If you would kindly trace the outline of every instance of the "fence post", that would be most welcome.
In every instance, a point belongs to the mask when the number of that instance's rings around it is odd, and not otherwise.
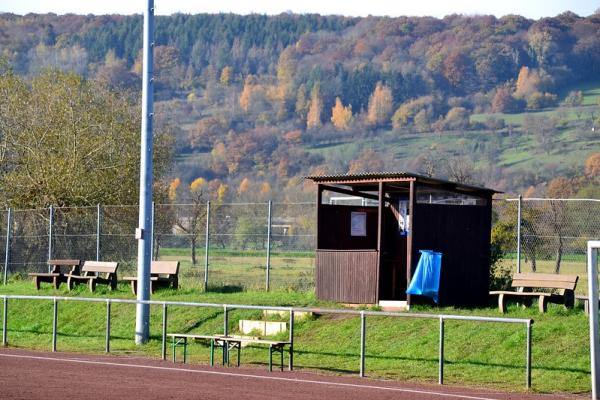
[[[152,201],[151,220],[151,234],[150,232],[151,238],[151,246],[150,244],[151,250],[151,260],[155,260],[156,258],[154,252],[155,229],[155,203],[156,202]]]
[[[3,323],[2,340],[2,344],[3,346],[7,346],[7,327],[8,307],[8,298],[4,296],[3,309]]]
[[[54,298],[53,301],[53,323],[52,328],[53,326],[52,339],[52,352],[56,352],[57,348],[56,346],[57,340],[57,329],[58,307],[58,302],[56,298]]]
[[[444,334],[445,336],[444,327],[444,321],[443,316],[440,316],[439,321],[439,367],[438,371],[439,371],[438,383],[443,386],[444,370]]]
[[[204,291],[206,292],[208,288],[208,278],[209,256],[210,232],[210,201],[211,200],[207,201],[206,217],[205,240],[205,250],[204,283]]]
[[[518,204],[517,227],[517,273],[521,273],[521,236],[522,214],[522,195],[520,194],[518,198]]]
[[[166,361],[166,350],[167,344],[166,346],[167,326],[167,304],[165,301],[163,304],[163,312],[162,333],[162,359]]]
[[[106,305],[106,329],[105,348],[105,352],[108,353],[110,352],[110,342],[111,320],[111,300],[107,298]]]
[[[272,202],[270,199],[268,203],[267,226],[267,246],[266,269],[266,291],[270,291],[270,275],[271,253],[271,237],[272,215]]]
[[[96,244],[96,261],[100,261],[100,247],[101,241],[100,237],[101,233],[101,208],[100,204],[97,204],[97,215]]]
[[[527,325],[527,345],[526,358],[527,356],[526,363],[526,388],[529,389],[531,388],[531,380],[532,346],[532,320],[529,320],[526,325]]]
[[[364,312],[365,311],[361,311],[360,316],[361,325],[360,330],[361,328],[360,335],[360,377],[365,377],[365,352],[366,330],[366,318]]]
[[[7,274],[10,258],[10,251],[11,231],[11,227],[12,209],[10,208],[8,209],[7,222],[7,232],[6,237],[5,256],[4,269],[3,284],[6,285],[7,283]]]
[[[48,253],[48,260],[52,260],[52,231],[54,216],[54,209],[53,205],[50,205],[49,210],[49,232]],[[48,272],[50,272],[51,267],[52,266],[48,265]]]
[[[600,349],[598,346],[599,335],[598,314],[599,309],[598,304],[598,250],[600,247],[600,241],[587,241],[587,265],[588,285],[589,325],[590,351],[592,395],[592,400],[597,400],[600,387]]]

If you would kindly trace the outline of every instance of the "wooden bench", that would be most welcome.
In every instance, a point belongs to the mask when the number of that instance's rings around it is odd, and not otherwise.
[[[282,372],[284,367],[283,360],[283,355],[285,346],[291,346],[290,341],[278,341],[253,338],[236,337],[219,335],[201,335],[178,333],[171,333],[167,335],[172,337],[173,359],[174,363],[176,360],[176,347],[183,346],[183,362],[187,362],[187,349],[188,339],[200,341],[210,341],[210,365],[214,366],[214,351],[215,347],[221,347],[223,352],[223,365],[230,365],[230,353],[233,349],[237,351],[237,366],[240,366],[240,356],[242,344],[256,344],[269,346],[269,358],[268,369],[272,372],[273,353],[280,353],[280,368]]]
[[[537,298],[539,310],[542,313],[546,312],[548,303],[564,304],[568,309],[574,306],[575,297],[574,293],[579,276],[553,274],[531,273],[514,273],[512,279],[511,287],[519,289],[516,291],[491,291],[489,295],[498,295],[498,303],[499,311],[504,313],[506,309],[506,302],[508,298],[516,298],[518,302],[526,305],[530,304],[532,299]],[[547,291],[534,291],[534,289],[549,289],[558,292],[554,293]]]
[[[81,269],[82,274],[69,274],[67,280],[67,284],[70,291],[76,283],[77,284],[84,282],[87,282],[90,291],[94,292],[97,284],[107,284],[112,291],[117,288],[117,274],[118,262],[85,261]]]
[[[33,277],[36,288],[39,291],[41,282],[48,282],[52,283],[55,289],[59,288],[61,282],[67,282],[67,274],[78,274],[81,261],[73,259],[54,259],[47,262],[50,272],[46,273],[28,273],[29,276]],[[62,267],[68,268],[67,272],[62,271]]]
[[[171,287],[177,290],[178,284],[179,261],[151,261],[151,275],[150,279],[151,283],[151,293],[153,293],[157,287]],[[135,296],[137,293],[137,277],[124,277],[122,280],[130,282],[132,291]]]

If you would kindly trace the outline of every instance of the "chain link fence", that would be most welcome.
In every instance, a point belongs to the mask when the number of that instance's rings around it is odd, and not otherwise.
[[[182,285],[192,288],[216,287],[234,290],[276,288],[294,290],[311,290],[314,286],[314,250],[316,246],[316,205],[312,203],[238,203],[222,204],[213,202],[194,204],[155,204],[153,215],[153,259],[181,261]],[[78,258],[84,260],[101,260],[120,261],[120,276],[136,274],[137,244],[133,234],[138,224],[138,206],[97,206],[0,211],[0,261],[8,278],[24,277],[29,272],[47,271],[47,260],[53,258]],[[600,238],[600,201],[576,199],[498,199],[493,202],[493,237],[499,242],[505,256],[500,262],[503,268],[511,272],[522,271],[575,274],[580,276],[579,291],[585,291],[585,254],[587,241]]]
[[[505,254],[503,265],[512,272],[534,272],[578,275],[580,279],[577,288],[578,293],[585,293],[587,285],[586,253],[588,240],[598,240],[600,236],[600,200],[588,199],[563,199],[521,198],[494,201],[495,234],[501,237],[503,229],[508,240],[500,240]]]

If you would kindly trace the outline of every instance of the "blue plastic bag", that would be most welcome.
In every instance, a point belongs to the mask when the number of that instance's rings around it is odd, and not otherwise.
[[[440,281],[442,253],[429,250],[420,250],[421,256],[410,284],[406,292],[407,294],[427,296],[432,298],[436,304],[438,302],[439,287]]]

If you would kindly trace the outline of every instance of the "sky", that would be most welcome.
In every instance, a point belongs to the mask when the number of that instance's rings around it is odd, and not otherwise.
[[[517,14],[534,19],[556,15],[566,11],[571,11],[581,16],[588,16],[600,7],[599,0],[366,0],[226,0],[210,1],[188,0],[155,0],[156,14],[167,15],[179,12],[184,13],[216,13],[220,12],[242,14],[256,13],[265,14],[277,14],[285,12],[330,14],[354,16],[379,15],[398,16],[402,15],[415,16],[427,15],[441,17],[451,14],[492,14],[499,17],[508,14]],[[88,14],[139,14],[143,12],[147,0],[0,0],[0,12],[9,12],[22,15],[27,13]]]

